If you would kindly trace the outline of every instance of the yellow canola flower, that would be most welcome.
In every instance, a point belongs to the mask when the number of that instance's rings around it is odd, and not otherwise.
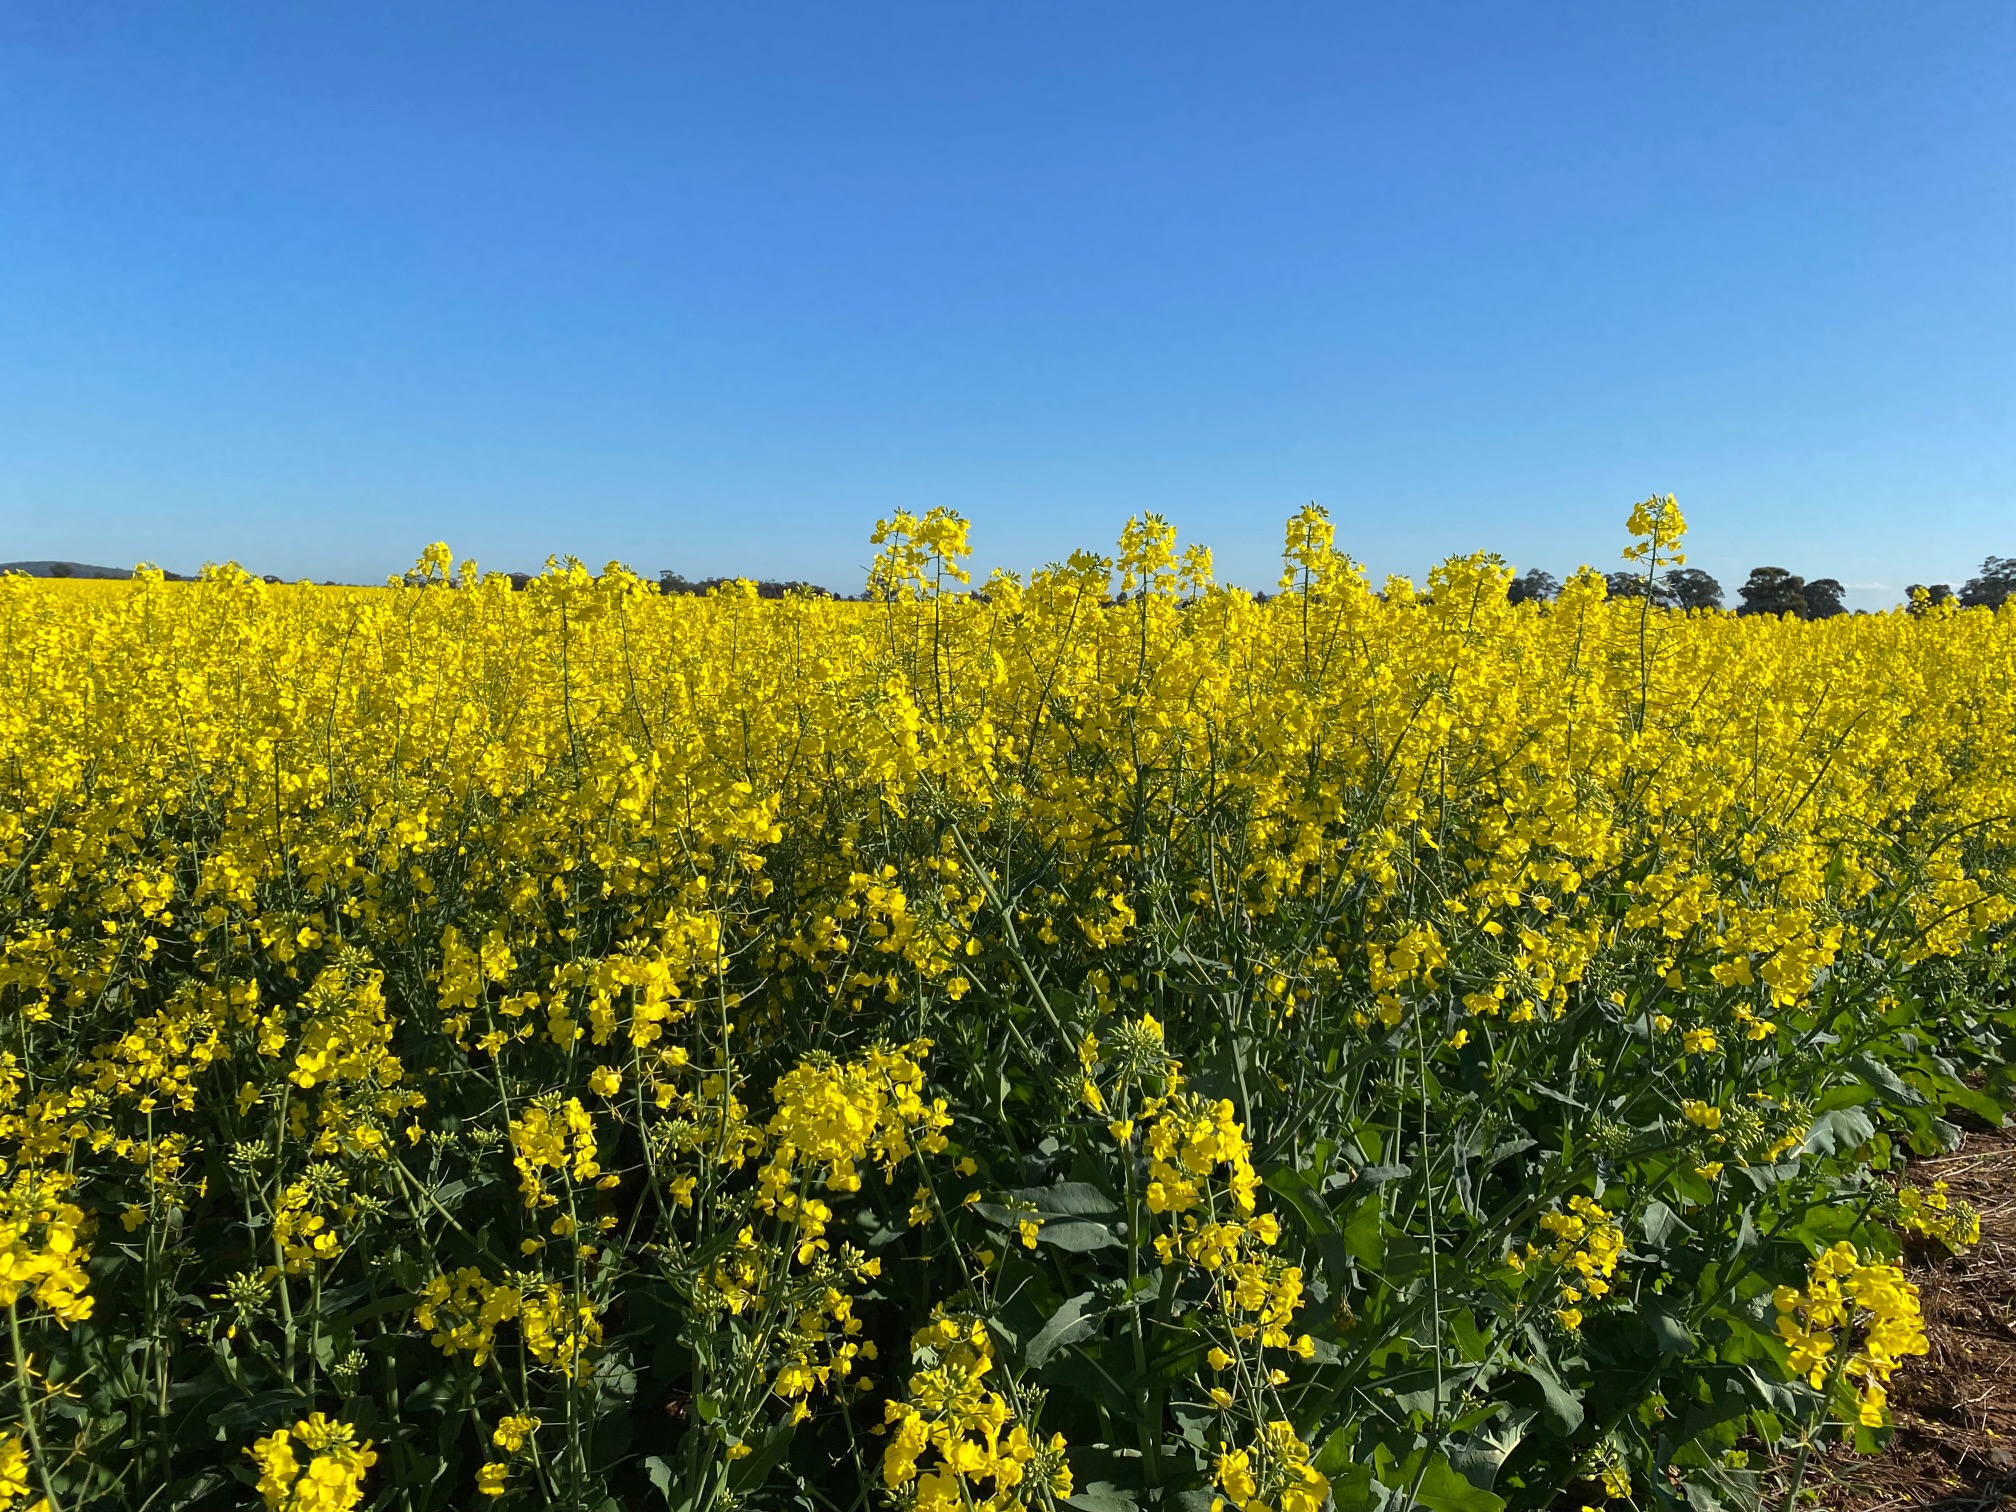
[[[517,1455],[525,1449],[532,1436],[541,1425],[539,1418],[528,1414],[511,1414],[502,1419],[492,1435],[492,1443],[507,1455]]]
[[[1044,1507],[1046,1499],[1060,1501],[1072,1494],[1073,1479],[1062,1434],[1052,1434],[1047,1442],[1034,1435],[988,1378],[995,1365],[990,1334],[981,1319],[941,1312],[913,1337],[913,1359],[921,1368],[909,1378],[906,1395],[885,1402],[884,1429],[888,1437],[880,1466],[885,1489],[914,1495],[917,1506],[951,1512],[974,1505],[1001,1512]]]
[[[0,1512],[10,1512],[19,1504],[26,1501],[29,1495],[29,1475],[31,1467],[27,1445],[19,1433],[9,1432],[0,1436]]]
[[[1980,1243],[1981,1221],[1978,1211],[1966,1203],[1956,1203],[1950,1198],[1946,1182],[1938,1179],[1928,1193],[1908,1185],[1898,1191],[1898,1225],[1904,1232],[1934,1239],[1956,1254]]]
[[[1773,1291],[1778,1333],[1787,1348],[1789,1371],[1819,1390],[1838,1367],[1840,1381],[1853,1395],[1859,1423],[1878,1428],[1886,1422],[1887,1384],[1906,1356],[1929,1353],[1916,1288],[1896,1265],[1863,1260],[1854,1245],[1842,1240],[1810,1262],[1805,1290],[1782,1286]],[[1860,1343],[1840,1358],[1838,1347],[1851,1343],[1858,1328]]]
[[[1240,1512],[1321,1512],[1329,1498],[1329,1481],[1310,1464],[1312,1452],[1285,1420],[1268,1421],[1252,1446],[1222,1445],[1212,1464],[1212,1477],[1218,1494],[1213,1501],[1214,1512],[1229,1506]]]
[[[61,1172],[23,1170],[15,1172],[0,1193],[0,1306],[15,1306],[24,1296],[66,1326],[90,1317],[94,1308],[83,1263],[87,1258],[88,1215],[68,1198],[75,1179]]]
[[[529,1207],[552,1206],[559,1200],[547,1188],[543,1173],[548,1170],[568,1175],[575,1183],[592,1182],[601,1175],[595,1125],[578,1098],[553,1099],[535,1103],[508,1125],[522,1192]]]
[[[260,1471],[256,1487],[266,1507],[274,1512],[347,1512],[361,1503],[363,1476],[378,1459],[368,1441],[359,1443],[351,1425],[318,1412],[259,1440],[247,1451]]]

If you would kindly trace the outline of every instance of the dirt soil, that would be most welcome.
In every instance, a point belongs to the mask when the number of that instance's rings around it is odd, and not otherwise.
[[[1869,1458],[1837,1451],[1808,1468],[1807,1484],[1826,1512],[2016,1512],[2016,1128],[1971,1131],[1954,1154],[1912,1163],[1907,1180],[1924,1190],[1943,1178],[1953,1199],[1970,1202],[1982,1215],[1982,1240],[1972,1253],[1954,1258],[1936,1244],[1912,1247],[1906,1269],[1918,1287],[1931,1353],[1908,1362],[1890,1384],[1896,1435],[1886,1452]]]

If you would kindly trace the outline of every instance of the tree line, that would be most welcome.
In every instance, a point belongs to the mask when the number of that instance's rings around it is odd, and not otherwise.
[[[1737,593],[1736,614],[1791,614],[1804,619],[1824,619],[1847,613],[1843,584],[1831,577],[1808,579],[1779,566],[1755,567]],[[1683,567],[1660,574],[1649,583],[1644,574],[1619,571],[1605,574],[1610,597],[1642,597],[1649,591],[1656,606],[1684,610],[1724,610],[1724,592],[1718,580],[1702,569]],[[1986,557],[1979,572],[1956,592],[1950,584],[1909,585],[1906,603],[1916,612],[1940,603],[1955,602],[1960,606],[1997,608],[2016,594],[2016,557]],[[1559,593],[1560,581],[1541,569],[1530,569],[1513,580],[1509,591],[1512,602],[1549,601]]]

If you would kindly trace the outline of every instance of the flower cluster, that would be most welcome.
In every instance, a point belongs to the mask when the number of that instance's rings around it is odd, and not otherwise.
[[[563,1173],[576,1183],[593,1183],[601,1176],[594,1120],[577,1098],[550,1096],[536,1101],[508,1126],[525,1204],[532,1208],[556,1206],[560,1199],[547,1189],[543,1173],[549,1170]]]
[[[1233,1209],[1248,1216],[1254,1212],[1258,1179],[1250,1160],[1251,1146],[1229,1100],[1208,1100],[1186,1090],[1173,1072],[1166,1094],[1146,1100],[1140,1113],[1149,1176],[1144,1198],[1151,1213],[1176,1216],[1187,1215],[1210,1200],[1209,1181],[1223,1165],[1222,1188]]]
[[[28,1169],[14,1172],[0,1193],[0,1306],[14,1307],[24,1293],[65,1325],[90,1318],[94,1306],[83,1265],[89,1254],[83,1239],[91,1221],[83,1209],[69,1199],[75,1179],[61,1172]]]
[[[333,965],[318,974],[300,1003],[300,1026],[288,1079],[302,1089],[343,1081],[394,1083],[401,1079],[404,1070],[391,1050],[392,1034],[382,989],[382,974],[368,968],[363,952],[346,948]]]
[[[1212,1478],[1219,1494],[1212,1501],[1213,1512],[1221,1512],[1228,1505],[1240,1512],[1321,1512],[1329,1498],[1329,1481],[1311,1465],[1311,1451],[1288,1421],[1278,1419],[1267,1423],[1249,1447],[1222,1446],[1212,1465]]]
[[[771,1140],[768,1162],[758,1173],[758,1211],[777,1215],[794,1226],[797,1262],[807,1264],[828,1245],[823,1237],[833,1212],[827,1203],[804,1189],[813,1177],[828,1192],[851,1193],[860,1190],[859,1162],[874,1161],[887,1173],[918,1149],[933,1153],[944,1150],[951,1119],[943,1100],[924,1101],[921,1059],[930,1049],[926,1040],[894,1050],[878,1047],[849,1062],[809,1058],[778,1080],[773,1091],[777,1109],[766,1127]]]
[[[1935,1240],[1952,1253],[1960,1253],[1980,1243],[1981,1221],[1979,1213],[1969,1203],[1952,1201],[1945,1181],[1937,1180],[1928,1193],[1906,1184],[1897,1191],[1895,1222],[1901,1231]]]
[[[478,1492],[487,1496],[501,1496],[507,1488],[512,1459],[536,1454],[535,1435],[542,1422],[537,1416],[514,1412],[504,1417],[491,1435],[491,1444],[506,1458],[488,1461],[478,1469],[476,1479]]]
[[[10,1432],[0,1435],[0,1512],[12,1512],[29,1498],[30,1463],[27,1447],[20,1433]],[[38,1512],[47,1506],[46,1502],[37,1502],[28,1512]]]
[[[943,1132],[952,1121],[942,1099],[927,1103],[921,1095],[924,1079],[921,1060],[930,1050],[930,1040],[920,1040],[899,1049],[873,1048],[852,1062],[802,1062],[778,1081],[773,1091],[777,1109],[767,1127],[775,1142],[774,1164],[818,1167],[824,1187],[836,1191],[857,1191],[861,1185],[855,1164],[869,1158],[888,1170],[912,1154],[912,1135],[921,1135],[921,1147],[933,1153],[946,1147]]]
[[[260,1439],[248,1451],[258,1469],[257,1490],[270,1512],[347,1512],[362,1501],[364,1475],[377,1460],[369,1441],[359,1442],[351,1425],[318,1412]]]
[[[507,1323],[518,1322],[526,1349],[533,1360],[569,1376],[584,1376],[589,1368],[587,1352],[602,1342],[602,1327],[592,1300],[536,1273],[514,1274],[493,1282],[475,1267],[464,1267],[451,1274],[436,1275],[425,1284],[413,1315],[416,1323],[446,1355],[468,1354],[479,1367],[488,1361],[495,1349],[498,1330]]]
[[[849,1245],[833,1256],[820,1255],[811,1268],[787,1281],[787,1321],[779,1336],[784,1358],[774,1374],[772,1390],[777,1397],[791,1404],[790,1421],[795,1425],[811,1415],[810,1397],[818,1390],[830,1390],[847,1381],[864,1392],[873,1384],[869,1377],[857,1375],[859,1366],[877,1359],[876,1344],[861,1337],[862,1326],[850,1288],[863,1286],[881,1274],[881,1263]]]
[[[1859,1423],[1873,1428],[1884,1425],[1888,1382],[1905,1357],[1929,1352],[1915,1288],[1895,1265],[1862,1260],[1855,1246],[1842,1240],[1811,1262],[1805,1290],[1780,1285],[1773,1293],[1778,1332],[1787,1347],[1789,1369],[1818,1390],[1826,1386],[1832,1374],[1852,1392]],[[1836,1345],[1859,1328],[1860,1346],[1841,1358]]]
[[[1625,1250],[1624,1232],[1615,1219],[1597,1200],[1581,1195],[1570,1198],[1566,1208],[1541,1215],[1538,1225],[1552,1241],[1544,1246],[1529,1242],[1522,1251],[1508,1252],[1507,1261],[1520,1272],[1544,1265],[1555,1273],[1559,1305],[1553,1313],[1558,1324],[1571,1332],[1580,1328],[1584,1315],[1580,1303],[1605,1297]]]
[[[971,579],[959,562],[968,554],[969,524],[958,512],[935,507],[921,517],[903,509],[887,520],[878,520],[870,542],[881,548],[869,573],[869,590],[872,596],[904,597],[927,596],[937,591],[946,580],[963,585]]]
[[[991,1337],[985,1322],[969,1316],[941,1313],[912,1338],[913,1360],[922,1367],[909,1378],[906,1397],[886,1402],[883,1430],[890,1437],[880,1464],[884,1486],[920,1512],[1008,1512],[1012,1509],[1047,1507],[1071,1495],[1074,1483],[1061,1433],[1042,1443],[989,1379],[996,1366]]]
[[[287,1274],[303,1273],[315,1264],[335,1261],[344,1250],[343,1226],[355,1220],[360,1210],[342,1169],[330,1162],[317,1162],[309,1166],[301,1179],[288,1184],[275,1205],[271,1227],[272,1241]]]

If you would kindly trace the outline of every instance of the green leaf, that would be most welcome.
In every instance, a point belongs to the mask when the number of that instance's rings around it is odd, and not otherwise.
[[[1816,1110],[1823,1113],[1842,1108],[1858,1106],[1873,1100],[1877,1096],[1874,1088],[1862,1083],[1844,1082],[1828,1088],[1815,1099]]]
[[[1661,1353],[1685,1355],[1691,1352],[1694,1346],[1694,1339],[1686,1324],[1666,1308],[1655,1308],[1643,1316],[1655,1348]]]
[[[1530,1091],[1562,1105],[1579,1110],[1587,1110],[1587,1103],[1563,1091],[1543,1084],[1535,1083],[1530,1087]]]
[[[1100,1480],[1085,1487],[1066,1500],[1066,1504],[1083,1512],[1137,1512],[1137,1504],[1131,1492],[1109,1481]]]
[[[1801,1154],[1828,1156],[1852,1152],[1875,1136],[1875,1125],[1859,1108],[1835,1108],[1817,1116],[1800,1149]]]
[[[1170,1412],[1177,1425],[1179,1439],[1196,1449],[1208,1453],[1217,1441],[1217,1414],[1192,1405],[1180,1403],[1171,1403]]]
[[[1803,1383],[1789,1383],[1763,1375],[1753,1367],[1745,1366],[1742,1374],[1754,1393],[1771,1410],[1787,1417],[1796,1416],[1812,1399],[1812,1394],[1802,1391]]]
[[[1963,1085],[1948,1087],[1944,1092],[1944,1099],[1951,1106],[1958,1106],[1993,1126],[2000,1126],[2008,1112],[2001,1102],[1985,1093]]]
[[[1445,1456],[1438,1452],[1429,1460],[1416,1493],[1416,1501],[1430,1512],[1501,1512],[1507,1504],[1503,1497],[1476,1486],[1453,1467]]]
[[[1312,1172],[1282,1167],[1268,1171],[1263,1179],[1266,1186],[1286,1202],[1288,1209],[1316,1249],[1325,1274],[1341,1287],[1347,1280],[1350,1256],[1334,1215],[1317,1190]]]
[[[1543,1417],[1550,1431],[1561,1438],[1571,1435],[1580,1427],[1585,1415],[1581,1400],[1548,1367],[1531,1361],[1522,1367],[1523,1371],[1540,1386],[1543,1397]]]
[[[1019,1224],[1034,1221],[1038,1225],[1037,1240],[1067,1251],[1077,1253],[1121,1246],[1122,1242],[1107,1226],[1087,1218],[1063,1217],[1041,1213],[1031,1213],[1026,1206],[1016,1209],[990,1203],[977,1203],[972,1210],[999,1226],[1010,1241],[1019,1238]]]
[[[353,1328],[360,1324],[388,1314],[413,1310],[424,1298],[418,1293],[400,1293],[380,1298],[339,1317],[325,1315],[324,1328]],[[325,1310],[329,1304],[325,1297]]]
[[[1655,1199],[1648,1203],[1641,1219],[1641,1226],[1647,1243],[1657,1249],[1664,1250],[1672,1244],[1692,1237],[1692,1231],[1666,1203]]]
[[[1712,1466],[1692,1469],[1685,1476],[1686,1503],[1692,1512],[1760,1512],[1761,1485],[1757,1472]]]
[[[1385,1240],[1380,1201],[1375,1195],[1367,1197],[1360,1202],[1344,1225],[1344,1238],[1347,1251],[1362,1267],[1376,1271],[1383,1267],[1385,1259]]]
[[[1381,1270],[1385,1281],[1394,1286],[1403,1286],[1418,1277],[1426,1275],[1430,1268],[1430,1254],[1427,1242],[1391,1223],[1384,1225],[1385,1260]]]
[[[209,1415],[207,1422],[220,1430],[220,1438],[227,1434],[249,1434],[250,1430],[268,1427],[301,1402],[299,1394],[291,1390],[267,1390]]]
[[[1331,1197],[1332,1201],[1350,1201],[1365,1193],[1395,1181],[1402,1180],[1411,1174],[1411,1167],[1404,1164],[1370,1164],[1353,1170],[1348,1165],[1325,1182],[1326,1187],[1341,1182],[1342,1190]]]
[[[1456,1308],[1446,1318],[1449,1330],[1464,1359],[1473,1364],[1484,1362],[1490,1352],[1489,1340],[1478,1327],[1468,1308]]]
[[[1103,1249],[1124,1247],[1123,1241],[1104,1225],[1081,1219],[1042,1222],[1036,1237],[1039,1243],[1047,1244],[1071,1253],[1082,1253]]]
[[[1088,1183],[1067,1181],[1044,1187],[1018,1189],[1003,1194],[1012,1201],[1034,1206],[1039,1213],[1081,1217],[1101,1216],[1119,1211],[1117,1204],[1098,1188]]]
[[[1492,1490],[1498,1472],[1523,1439],[1527,1428],[1538,1414],[1531,1408],[1512,1408],[1502,1402],[1486,1408],[1487,1418],[1477,1422],[1469,1444],[1453,1445],[1447,1450],[1451,1464],[1475,1485]]]
[[[781,1420],[772,1424],[752,1446],[754,1452],[749,1456],[731,1463],[728,1476],[729,1487],[739,1493],[745,1493],[761,1485],[790,1447],[793,1429],[788,1422]]]
[[[1411,1167],[1406,1164],[1389,1163],[1372,1165],[1361,1168],[1357,1173],[1356,1180],[1361,1184],[1373,1186],[1382,1185],[1395,1180],[1403,1179],[1411,1173]]]
[[[672,1498],[672,1484],[673,1472],[671,1466],[662,1458],[654,1455],[646,1457],[642,1462],[651,1483],[670,1505]]]
[[[1352,1449],[1357,1436],[1357,1424],[1348,1424],[1332,1431],[1324,1441],[1311,1463],[1317,1472],[1333,1480],[1350,1464]]]
[[[1331,1483],[1330,1488],[1336,1512],[1379,1512],[1388,1502],[1382,1489],[1375,1489],[1372,1466],[1368,1464],[1356,1464],[1343,1468],[1339,1473],[1325,1472]]]
[[[1852,1064],[1855,1071],[1870,1085],[1878,1089],[1888,1100],[1901,1106],[1914,1107],[1922,1105],[1926,1099],[1908,1085],[1891,1069],[1867,1053],[1856,1056]]]
[[[1088,1337],[1096,1327],[1096,1316],[1087,1316],[1095,1301],[1095,1293],[1085,1292],[1072,1297],[1060,1305],[1031,1340],[1025,1351],[1025,1360],[1031,1369],[1039,1368],[1059,1350]]]

